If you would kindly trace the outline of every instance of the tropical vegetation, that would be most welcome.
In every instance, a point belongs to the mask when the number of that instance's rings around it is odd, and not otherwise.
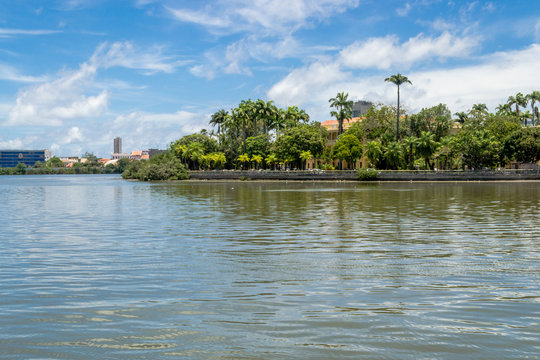
[[[317,122],[311,121],[306,111],[295,106],[277,107],[272,101],[258,100],[245,100],[232,109],[220,109],[210,117],[211,130],[187,135],[171,143],[168,151],[147,161],[120,160],[116,166],[103,167],[92,154],[84,154],[90,160],[84,164],[74,164],[72,168],[64,168],[59,158],[54,157],[45,163],[38,163],[29,168],[21,164],[14,168],[0,169],[0,174],[93,173],[123,172],[123,178],[145,180],[184,179],[188,177],[187,170],[254,169],[303,169],[315,167],[332,171],[337,161],[340,169],[342,161],[350,169],[362,167],[380,170],[408,170],[477,169],[506,167],[511,163],[534,163],[540,161],[540,118],[537,106],[540,102],[540,92],[534,91],[526,95],[518,92],[491,112],[485,104],[473,104],[469,110],[453,114],[444,103],[424,108],[415,114],[408,114],[400,105],[399,85],[412,82],[405,76],[398,74],[384,79],[398,86],[398,106],[379,104],[372,105],[359,121],[345,125],[352,115],[352,103],[347,93],[341,92],[329,100],[329,107],[338,124],[336,141],[328,143],[328,130]],[[378,172],[360,172],[359,178],[371,178]]]

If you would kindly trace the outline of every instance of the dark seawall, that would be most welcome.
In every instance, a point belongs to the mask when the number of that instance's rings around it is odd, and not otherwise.
[[[499,181],[540,180],[540,170],[481,170],[479,171],[378,171],[378,176],[376,181]],[[309,181],[323,180],[330,181],[359,181],[355,171],[350,170],[336,171],[281,171],[259,170],[217,170],[213,171],[190,171],[190,178],[194,180],[283,180],[300,181],[304,180]]]

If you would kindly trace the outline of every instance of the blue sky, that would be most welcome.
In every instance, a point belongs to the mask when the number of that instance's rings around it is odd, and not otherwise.
[[[296,105],[307,110],[313,120],[322,121],[329,119],[328,99],[341,91],[349,92],[350,98],[392,104],[396,102],[396,88],[383,79],[398,72],[409,77],[413,84],[402,89],[402,102],[410,114],[439,103],[446,103],[453,112],[465,111],[476,103],[486,103],[491,110],[515,93],[540,90],[540,1],[456,1],[416,0],[407,1],[345,0],[219,0],[212,1],[94,0],[0,0],[0,148],[49,148],[55,156],[80,155],[87,151],[103,157],[110,156],[114,136],[122,136],[124,151],[151,148],[165,148],[172,140],[207,127],[210,115],[221,108],[230,109],[247,98],[273,100],[280,106]]]

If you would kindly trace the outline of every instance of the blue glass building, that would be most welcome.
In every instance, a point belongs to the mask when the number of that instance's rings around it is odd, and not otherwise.
[[[33,166],[37,161],[46,162],[46,150],[0,150],[0,167],[17,167],[18,163],[22,163],[28,166]]]

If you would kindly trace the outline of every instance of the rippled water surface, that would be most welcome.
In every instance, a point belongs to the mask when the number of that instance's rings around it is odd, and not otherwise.
[[[112,176],[6,176],[0,177],[0,359],[240,359],[425,358],[470,359],[538,358],[540,351],[540,183],[383,183],[187,182],[150,184],[124,181]]]

